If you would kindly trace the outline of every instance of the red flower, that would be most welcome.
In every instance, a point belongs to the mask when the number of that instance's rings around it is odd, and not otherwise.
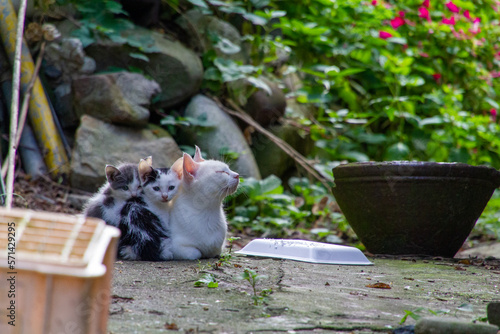
[[[390,21],[391,24],[394,29],[396,29],[401,26],[404,25],[405,22],[403,18],[399,17],[396,17]]]
[[[444,17],[443,16],[442,23],[444,24],[451,25],[455,25],[455,18],[453,16],[449,19],[448,19]]]
[[[442,75],[438,73],[436,73],[432,75],[435,80],[438,81],[441,79]]]
[[[387,39],[392,37],[394,36],[390,33],[385,31],[379,31],[379,37],[383,39]]]
[[[372,0],[371,3],[374,7],[375,6],[377,5],[377,0]]]
[[[424,52],[420,52],[419,55],[424,58],[428,58],[430,56],[428,54]]]
[[[455,5],[452,1],[449,1],[446,5],[449,10],[454,13],[459,13],[460,11],[459,7]]]
[[[490,114],[493,122],[496,122],[497,114],[497,110],[493,108],[490,110]]]
[[[420,7],[419,10],[419,17],[426,19],[429,21],[430,21],[430,15],[428,9],[424,7]]]
[[[471,19],[470,14],[470,13],[467,9],[464,13],[464,15],[467,19]]]
[[[405,16],[405,12],[403,11],[399,11],[398,13],[401,18],[404,18]]]
[[[430,6],[430,1],[428,0],[424,0],[422,5],[427,8],[431,7]]]

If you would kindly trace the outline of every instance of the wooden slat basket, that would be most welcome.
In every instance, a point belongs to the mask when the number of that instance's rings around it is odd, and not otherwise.
[[[111,280],[117,244],[120,233],[118,229],[106,225],[103,220],[63,214],[14,209],[10,210],[0,209],[0,301],[0,333],[5,334],[23,333],[36,334],[62,333],[105,334],[109,310]]]

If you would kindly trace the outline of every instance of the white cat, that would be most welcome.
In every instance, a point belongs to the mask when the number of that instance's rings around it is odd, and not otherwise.
[[[225,163],[214,160],[204,160],[197,146],[194,161],[188,154],[184,153],[181,164],[171,166],[176,174],[181,176],[180,186],[176,196],[169,205],[169,227],[171,239],[171,249],[174,259],[185,259],[189,260],[214,257],[221,254],[226,237],[227,225],[222,205],[223,199],[236,191],[239,183],[239,174],[231,171]]]

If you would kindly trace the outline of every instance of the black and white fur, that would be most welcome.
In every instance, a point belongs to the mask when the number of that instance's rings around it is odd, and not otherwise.
[[[141,196],[128,200],[120,212],[121,219],[119,225],[121,236],[118,246],[118,256],[123,259],[128,260],[160,261],[173,259],[173,255],[170,251],[169,240],[166,230],[158,216],[153,213],[147,208],[147,204]]]
[[[107,181],[90,200],[86,204],[82,213],[87,217],[93,217],[103,219],[109,225],[118,227],[120,220],[120,212],[128,200],[139,197],[142,193],[142,189],[139,177],[138,167],[136,164],[124,163],[117,167],[110,165],[106,165],[105,170]]]

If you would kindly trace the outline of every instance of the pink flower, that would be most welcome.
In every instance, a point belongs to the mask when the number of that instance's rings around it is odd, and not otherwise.
[[[371,3],[374,7],[375,6],[377,5],[377,0],[372,0]]]
[[[492,71],[491,74],[492,78],[499,78],[500,76],[500,71]]]
[[[419,53],[420,56],[424,58],[428,58],[429,56],[427,53],[423,52]]]
[[[438,73],[436,73],[432,75],[435,80],[438,81],[441,79],[442,75]]]
[[[473,23],[480,23],[481,22],[481,18],[475,18],[473,21]]]
[[[452,16],[450,19],[443,17],[442,22],[444,24],[451,25],[455,25],[455,18]]]
[[[394,29],[396,29],[401,26],[404,25],[405,22],[403,18],[399,17],[396,17],[390,21],[391,24]]]
[[[399,11],[398,13],[401,18],[404,18],[405,16],[405,12],[403,11]]]
[[[394,36],[390,33],[385,31],[379,31],[379,37],[383,39],[387,39],[392,37]]]
[[[460,9],[451,1],[449,1],[446,5],[449,10],[454,13],[459,13],[460,11]]]
[[[424,0],[422,5],[427,8],[431,7],[430,6],[430,1],[428,0]]]
[[[496,122],[497,114],[497,110],[493,108],[490,110],[490,114],[493,122]]]
[[[466,19],[471,19],[469,10],[466,10],[464,13],[464,17],[468,18]]]
[[[429,21],[430,21],[430,15],[428,9],[424,7],[420,7],[419,10],[419,17],[426,19]]]

